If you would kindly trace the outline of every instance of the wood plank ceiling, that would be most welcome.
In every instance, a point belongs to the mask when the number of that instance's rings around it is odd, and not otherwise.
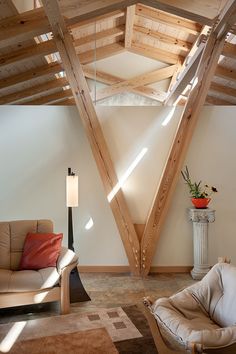
[[[161,105],[177,103],[184,105],[198,61],[193,60],[198,53],[199,47],[209,34],[216,16],[226,1],[215,0],[206,6],[207,1],[193,2],[192,7],[178,5],[181,1],[176,1],[176,7],[172,6],[170,1],[143,1],[139,3],[135,1],[90,1],[60,0],[60,9],[72,36],[75,49],[87,79],[92,79],[105,84],[106,88],[98,89],[96,93],[96,102],[124,92],[131,92],[156,101]],[[10,1],[1,1],[0,6],[1,13],[0,28],[0,104],[21,104],[25,105],[56,104],[70,105],[75,104],[55,42],[51,33],[51,28],[43,8],[39,8],[19,14]],[[236,41],[234,33],[230,33],[227,39],[206,99],[206,104],[223,104],[234,105],[236,101],[236,76],[235,71]],[[115,58],[116,54],[121,53],[127,51],[165,63],[166,68],[149,72],[127,79],[101,71],[92,69],[91,64],[107,57]],[[169,78],[169,86],[167,90],[155,89],[155,83]],[[159,9],[171,10],[171,14]],[[192,66],[191,59],[196,64]]]

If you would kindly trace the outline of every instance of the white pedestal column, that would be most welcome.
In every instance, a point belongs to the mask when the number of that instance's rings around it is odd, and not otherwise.
[[[193,224],[193,237],[194,259],[194,267],[191,272],[192,278],[197,280],[201,280],[206,274],[210,269],[208,262],[208,222],[215,222],[215,210],[209,209],[203,209],[189,208],[189,217]]]

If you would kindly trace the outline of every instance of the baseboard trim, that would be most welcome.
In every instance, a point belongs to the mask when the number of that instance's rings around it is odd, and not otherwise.
[[[79,272],[83,273],[129,273],[130,271],[130,267],[128,266],[87,266],[79,265],[78,268]],[[193,266],[152,266],[150,270],[150,273],[189,273]]]

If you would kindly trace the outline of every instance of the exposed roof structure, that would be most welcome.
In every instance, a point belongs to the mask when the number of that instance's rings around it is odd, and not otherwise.
[[[165,0],[159,1],[120,1],[116,0],[104,1],[90,1],[60,0],[60,9],[66,24],[72,35],[75,50],[83,67],[85,77],[103,83],[103,88],[97,89],[96,94],[96,102],[123,92],[131,92],[148,98],[162,104],[184,103],[202,53],[203,45],[212,27],[225,4],[227,0],[201,1],[177,1],[173,2]],[[57,104],[68,105],[75,104],[52,33],[51,28],[43,7],[24,12],[19,14],[11,1],[1,1],[0,6],[0,80],[0,104],[28,104],[32,105],[49,104]],[[233,26],[222,51],[206,100],[207,104],[232,105],[236,104],[236,81],[234,69],[235,65],[236,47]],[[98,63],[105,58],[115,59],[118,54],[127,51],[155,60],[163,65],[160,69],[145,71],[137,76],[128,78],[111,74],[93,67],[91,63]],[[165,90],[158,88],[157,83],[166,80]]]
[[[236,101],[235,45],[236,0],[138,0],[60,0],[41,0],[43,6],[20,14],[10,0],[0,1],[0,51],[0,104],[46,105],[76,105],[92,150],[116,224],[123,242],[132,274],[147,275],[150,269],[156,246],[182,165],[203,104],[235,105]],[[184,104],[179,125],[173,142],[145,224],[141,228],[141,236],[139,236],[132,219],[110,155],[96,111],[93,103],[116,95],[123,92],[130,92],[140,97],[144,96],[151,100],[164,105]],[[100,69],[99,64],[104,60],[112,60],[127,52],[154,62],[153,70],[136,71],[137,75],[133,76],[129,72],[125,77],[123,72],[114,74],[110,71]],[[87,84],[88,80],[102,83],[93,95]],[[136,56],[134,67],[140,66]]]

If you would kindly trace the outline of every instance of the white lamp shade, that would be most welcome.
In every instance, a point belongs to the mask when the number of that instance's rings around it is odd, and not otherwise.
[[[67,176],[66,179],[66,201],[67,207],[78,207],[78,176],[73,175],[71,176]]]

